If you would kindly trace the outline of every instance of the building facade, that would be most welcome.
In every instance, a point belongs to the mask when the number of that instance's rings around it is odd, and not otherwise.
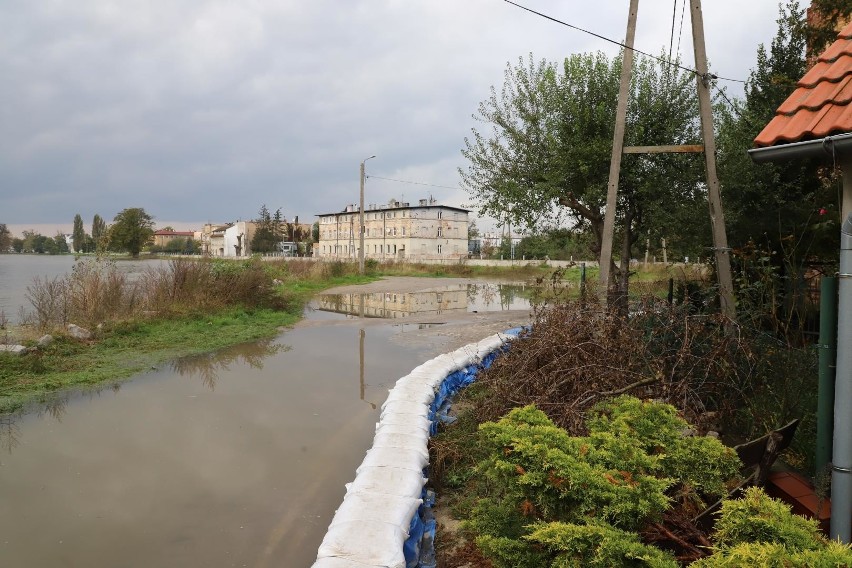
[[[421,199],[417,205],[392,200],[385,206],[370,205],[364,212],[365,238],[365,257],[380,260],[390,259],[403,260],[459,259],[468,257],[468,210],[456,207],[440,205],[433,199]],[[320,258],[359,259],[359,209],[354,205],[349,205],[343,212],[319,214],[319,241],[314,247],[314,256]]]

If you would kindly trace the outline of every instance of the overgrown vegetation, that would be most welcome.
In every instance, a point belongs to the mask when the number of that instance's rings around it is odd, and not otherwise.
[[[696,566],[846,566],[852,559],[850,548],[828,543],[820,534],[815,522],[791,514],[788,507],[766,496],[759,488],[749,489],[741,499],[725,500],[713,535],[705,535],[689,521],[709,503],[724,495],[738,480],[739,461],[734,451],[713,437],[699,436],[671,405],[623,395],[594,405],[585,414],[584,435],[572,435],[557,425],[533,404],[511,410],[499,420],[486,422],[475,428],[475,421],[466,421],[437,438],[434,445],[444,490],[456,490],[455,512],[464,520],[464,530],[485,558],[474,566],[514,567],[621,566],[673,567],[699,560]],[[448,447],[462,448],[449,463],[441,453]]]

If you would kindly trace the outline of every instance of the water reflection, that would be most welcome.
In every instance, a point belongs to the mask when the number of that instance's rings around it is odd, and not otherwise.
[[[430,291],[410,293],[381,292],[375,293],[326,294],[318,297],[315,307],[321,311],[362,317],[392,319],[403,318],[415,315],[435,315],[453,313],[483,312],[526,309],[530,308],[530,289],[522,284],[478,283],[474,284],[458,284],[446,286]]]
[[[183,357],[171,362],[171,369],[181,376],[199,377],[203,385],[213,391],[219,378],[220,371],[230,371],[230,366],[235,363],[244,364],[253,369],[263,369],[264,358],[289,350],[288,346],[276,343],[274,339],[267,339],[254,342],[241,344],[210,353]]]
[[[13,449],[19,445],[20,441],[20,429],[16,423],[15,416],[7,415],[5,416],[0,416],[0,448],[6,453],[11,454]],[[2,465],[2,460],[0,460],[0,465]]]

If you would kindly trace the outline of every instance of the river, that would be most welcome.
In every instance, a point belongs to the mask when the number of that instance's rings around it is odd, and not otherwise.
[[[471,299],[464,313],[454,302],[462,302],[459,284],[436,283],[423,297],[409,291],[335,295],[316,299],[304,322],[273,340],[237,346],[212,355],[183,359],[98,391],[68,393],[26,413],[0,419],[0,566],[148,567],[153,566],[310,566],[330,520],[369,445],[388,388],[413,367],[464,339],[460,332],[479,333],[477,325],[504,328],[526,317],[528,306],[515,288],[465,283],[463,291]],[[364,313],[384,302],[384,316]],[[406,312],[399,307],[403,303],[423,307]],[[494,310],[498,318],[488,319],[486,312]]]

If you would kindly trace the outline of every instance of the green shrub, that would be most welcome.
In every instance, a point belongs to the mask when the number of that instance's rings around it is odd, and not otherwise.
[[[792,551],[781,544],[765,543],[742,543],[730,548],[719,550],[711,556],[689,564],[694,568],[838,568],[852,566],[852,550],[846,545],[833,541],[818,550]]]
[[[733,546],[743,543],[771,543],[783,545],[790,550],[800,551],[820,548],[825,542],[819,531],[817,522],[791,513],[789,506],[780,501],[767,496],[760,488],[753,487],[748,489],[741,499],[724,501],[716,526],[715,539],[719,546]]]
[[[525,539],[543,546],[550,552],[557,555],[552,564],[553,568],[611,568],[617,566],[660,568],[676,568],[680,565],[674,558],[664,551],[640,542],[637,534],[620,530],[611,526],[594,524],[580,525],[555,522],[537,525]]]

